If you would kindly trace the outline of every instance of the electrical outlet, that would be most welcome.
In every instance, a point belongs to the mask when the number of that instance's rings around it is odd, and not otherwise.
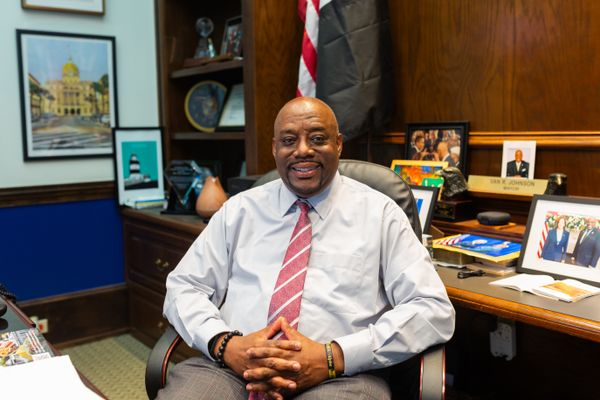
[[[44,318],[45,319],[39,319],[36,324],[38,329],[42,334],[47,333],[48,333],[49,326],[48,325],[48,319]]]
[[[516,356],[516,330],[515,321],[498,318],[496,331],[490,332],[490,352],[496,357],[504,358],[508,361],[512,359]]]
[[[47,333],[48,331],[48,320],[47,318],[41,319],[37,316],[30,316],[29,318],[34,322],[37,328],[40,332],[41,333]]]

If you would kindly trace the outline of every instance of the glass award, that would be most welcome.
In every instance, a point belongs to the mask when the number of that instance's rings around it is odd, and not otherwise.
[[[195,203],[198,196],[203,187],[206,178],[213,175],[209,168],[200,166],[193,160],[173,160],[165,170],[164,175],[169,186],[169,199],[167,208],[163,213],[178,214],[195,214]]]

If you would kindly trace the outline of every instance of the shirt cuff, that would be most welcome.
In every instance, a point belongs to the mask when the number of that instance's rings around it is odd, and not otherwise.
[[[372,338],[371,338],[369,329],[365,329],[356,333],[338,338],[333,340],[339,345],[343,352],[344,358],[344,375],[353,375],[365,371],[370,370],[373,360],[373,352],[371,348]]]
[[[209,341],[216,335],[223,332],[227,332],[232,330],[224,321],[217,319],[211,319],[202,324],[201,332],[200,332],[195,339],[199,349],[209,358],[214,361],[214,358],[210,354],[208,347]]]

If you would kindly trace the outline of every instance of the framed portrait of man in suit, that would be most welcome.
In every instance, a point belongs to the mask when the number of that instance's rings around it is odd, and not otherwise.
[[[501,177],[508,178],[513,178],[534,179],[534,174],[535,160],[536,142],[534,141],[503,141],[503,151]]]
[[[556,278],[574,278],[596,286],[600,286],[600,200],[592,198],[542,195],[535,195],[532,202],[517,269],[517,272],[552,275]]]

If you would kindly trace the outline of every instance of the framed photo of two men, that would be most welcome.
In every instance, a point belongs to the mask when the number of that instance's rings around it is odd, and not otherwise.
[[[600,286],[600,199],[564,196],[535,195],[532,202],[522,248],[517,268],[518,272],[545,274],[551,275],[557,278],[574,278],[596,286]]]
[[[464,174],[466,174],[467,150],[469,123],[465,121],[459,122],[439,122],[417,123],[408,123],[406,128],[405,151],[405,158],[409,160],[447,162],[449,167],[456,167]]]

